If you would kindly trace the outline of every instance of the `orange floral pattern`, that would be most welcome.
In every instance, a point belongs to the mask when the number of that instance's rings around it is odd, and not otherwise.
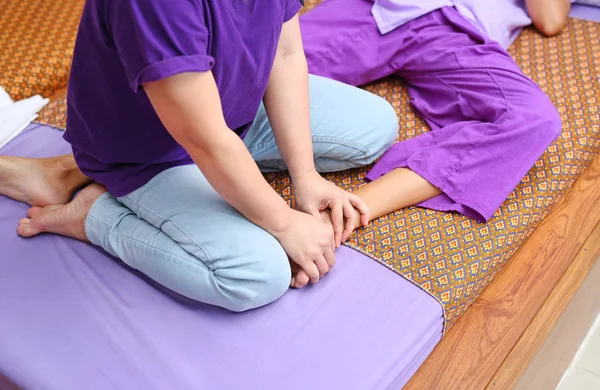
[[[0,16],[0,72],[0,84],[15,101],[37,94],[50,98],[57,90],[66,86],[78,24],[85,0],[2,0]]]

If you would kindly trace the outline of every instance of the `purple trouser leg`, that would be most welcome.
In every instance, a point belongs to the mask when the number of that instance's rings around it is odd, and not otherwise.
[[[525,76],[502,47],[485,36],[473,25],[452,8],[444,8],[414,20],[385,35],[380,35],[370,11],[373,3],[367,0],[329,0],[302,16],[301,26],[310,72],[354,85],[361,85],[395,73],[407,82],[412,105],[431,127],[432,131],[394,145],[371,170],[367,176],[371,181],[396,168],[406,166],[443,191],[442,195],[424,202],[420,206],[442,211],[456,211],[480,221],[488,221],[536,161],[561,132],[561,122],[557,110],[539,87]]]

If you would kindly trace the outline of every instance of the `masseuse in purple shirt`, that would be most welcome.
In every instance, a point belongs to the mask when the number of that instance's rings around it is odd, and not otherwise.
[[[271,219],[278,213],[292,215],[323,234],[321,244],[311,254],[331,260],[318,270],[324,275],[333,262],[325,247],[326,230],[304,215],[287,210],[261,181],[245,148],[263,170],[290,169],[301,208],[313,215],[320,209],[324,221],[339,223],[341,213],[334,208],[352,201],[358,213],[347,212],[342,240],[369,215],[358,201],[325,183],[309,167],[294,168],[295,155],[310,155],[310,142],[300,135],[306,131],[308,111],[298,97],[307,95],[295,66],[283,61],[301,60],[296,50],[300,45],[295,20],[285,23],[264,100],[251,127],[243,126],[250,103],[247,96],[221,108],[204,92],[212,88],[223,103],[254,86],[261,73],[239,79],[227,90],[225,83],[238,75],[216,71],[219,56],[182,60],[183,66],[213,66],[213,76],[194,68],[181,75],[164,77],[174,68],[168,65],[159,71],[144,62],[163,63],[165,54],[153,53],[161,37],[142,41],[175,10],[153,14],[152,24],[127,23],[122,27],[127,49],[118,47],[114,32],[118,23],[102,19],[106,8],[89,23],[113,36],[94,33],[84,45],[81,31],[70,84],[68,139],[72,142],[79,169],[71,155],[48,159],[0,158],[0,192],[35,206],[20,224],[19,233],[26,237],[46,231],[86,238],[174,290],[207,302],[206,297],[196,295],[208,282],[219,301],[209,301],[235,310],[258,306],[280,295],[289,272],[283,249],[294,259],[294,254],[262,218]],[[300,19],[309,71],[357,86],[391,74],[406,79],[414,108],[430,124],[432,131],[394,145],[367,175],[372,182],[354,192],[369,206],[371,219],[413,204],[438,210],[460,212],[482,222],[488,220],[560,131],[560,117],[546,96],[532,81],[526,78],[505,51],[522,27],[532,23],[547,36],[557,34],[565,24],[570,5],[569,0],[497,0],[489,1],[447,0],[420,2],[405,0],[328,0]],[[395,121],[387,106],[369,95],[322,78],[310,77],[311,122],[317,169],[336,170],[366,163],[377,156],[393,136]],[[227,136],[232,146],[241,143],[223,128],[222,117],[215,119],[215,110],[236,123],[246,145],[223,155],[204,145]],[[180,143],[200,168],[167,156],[147,162],[148,155],[156,151],[181,153]],[[115,75],[106,75],[94,65],[103,50],[112,51]],[[107,194],[101,186],[92,186],[64,207],[76,189],[89,184],[88,175],[110,188]],[[307,270],[297,268],[291,283],[298,288],[309,282]],[[260,295],[278,273],[281,286],[267,298]],[[254,214],[243,207],[266,198],[272,201]],[[243,64],[248,52],[236,53],[225,69]],[[190,140],[191,128],[210,134],[206,141]],[[265,230],[254,229],[224,199]],[[193,36],[181,22],[168,31]],[[206,279],[197,278],[200,265],[207,266]],[[229,24],[218,29],[237,39]],[[187,50],[185,44],[173,41],[167,45]],[[142,65],[129,64],[132,53]],[[245,307],[231,307],[232,302],[247,302]],[[310,242],[315,236],[304,232],[303,240]],[[94,7],[87,6],[82,25]],[[131,112],[144,112],[149,118],[134,116]],[[125,2],[133,11],[136,1],[129,0]],[[230,8],[240,13],[243,2]],[[118,165],[107,164],[118,154]],[[260,303],[248,297],[258,293]],[[78,224],[69,225],[73,213]],[[81,227],[73,235],[72,225]],[[199,80],[209,78],[207,86]]]

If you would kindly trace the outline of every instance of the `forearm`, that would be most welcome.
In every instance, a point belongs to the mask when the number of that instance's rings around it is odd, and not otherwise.
[[[190,142],[184,146],[213,188],[232,206],[252,222],[273,234],[282,229],[286,222],[288,214],[291,210],[287,204],[272,188],[265,180],[243,143],[235,133],[228,129],[224,129],[221,135],[201,144]]]
[[[184,73],[151,83],[144,84],[144,88],[163,124],[176,141],[187,151],[216,191],[230,204],[250,220],[275,235],[288,218],[291,210],[287,205],[266,182],[242,141],[227,125],[223,116],[217,87],[211,72],[204,73]]]
[[[266,92],[263,100],[278,147],[292,177],[299,175],[314,169],[314,163],[309,114],[308,70],[306,60],[301,43],[296,42],[292,48],[286,47],[279,48],[272,70]],[[294,24],[287,29],[296,29]],[[299,35],[299,28],[296,33]],[[287,23],[295,23],[291,21]]]
[[[397,168],[386,174],[380,178],[352,192],[361,198],[366,204],[370,211],[370,220],[373,220],[400,209],[418,204],[443,193],[423,178],[407,168]],[[353,227],[358,228],[361,224],[357,217],[353,222]]]
[[[558,34],[562,29],[566,23],[569,13],[571,4],[570,0],[526,0],[526,5],[528,13],[537,29],[545,35],[550,36]]]

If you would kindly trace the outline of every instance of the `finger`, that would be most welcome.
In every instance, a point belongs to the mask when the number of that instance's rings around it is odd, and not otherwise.
[[[358,210],[361,215],[360,221],[361,225],[365,226],[369,223],[370,217],[370,211],[368,207],[364,201],[359,197],[353,194],[349,194],[349,200],[353,207]]]
[[[345,242],[352,233],[355,227],[356,219],[358,215],[353,206],[352,206],[349,201],[344,204],[343,208],[344,212],[344,216],[346,221],[345,227],[343,232],[342,241]]]
[[[310,280],[309,276],[305,273],[305,271],[301,269],[297,273],[294,279],[293,278],[293,283],[292,287],[295,288],[300,289],[304,287],[308,284]]]
[[[319,276],[322,277],[329,272],[329,266],[326,259],[325,259],[324,255],[320,255],[314,262],[319,271]],[[329,249],[325,250],[328,251],[328,250]]]
[[[336,260],[335,255],[335,251],[329,250],[327,250],[324,254],[326,260],[329,267],[329,271],[335,264]]]
[[[331,217],[334,230],[334,236],[336,244],[336,247],[340,247],[343,229],[343,212],[341,204],[335,203],[331,209]]]
[[[290,263],[291,275],[290,287],[295,288],[296,286],[296,276],[301,269],[301,268],[298,264],[293,261],[288,257],[289,263]]]
[[[331,234],[330,246],[333,252],[334,251],[335,253],[336,246],[334,234]],[[331,223],[331,215],[329,214],[326,215],[328,216],[323,218],[329,218],[329,221],[323,221],[327,226],[329,228],[333,228],[332,224],[328,224]],[[332,230],[329,232],[333,233],[333,231]]]
[[[321,216],[318,208],[314,206],[310,206],[312,207],[307,207],[305,211],[308,214],[320,220],[322,220],[322,218]]]
[[[304,271],[308,276],[310,280],[310,283],[314,283],[313,284],[318,282],[320,277],[320,272],[317,266],[314,262],[308,262],[308,263],[301,265],[301,266]]]

